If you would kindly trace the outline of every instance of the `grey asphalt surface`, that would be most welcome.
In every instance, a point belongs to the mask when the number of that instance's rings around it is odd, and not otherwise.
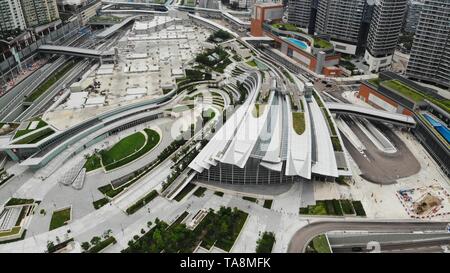
[[[354,230],[374,232],[403,232],[426,231],[442,231],[446,230],[447,222],[437,222],[415,221],[318,221],[301,228],[293,235],[288,247],[288,253],[301,253],[305,252],[306,247],[311,240],[316,236],[330,231],[343,230],[349,231]]]
[[[450,243],[450,237],[448,238],[426,241],[414,241],[406,242],[380,243],[380,252],[399,253],[421,253],[428,252],[426,253],[439,252],[444,252],[442,246],[448,246]],[[353,246],[344,246],[342,247],[333,247],[333,253],[353,253],[358,251],[353,251]],[[366,247],[362,245],[362,250],[357,252],[371,252],[371,250],[366,249]]]
[[[359,152],[349,141],[344,134],[341,134],[345,146],[361,171],[362,172],[361,177],[371,182],[379,184],[392,184],[396,183],[397,179],[408,177],[415,174],[420,171],[420,164],[418,161],[402,140],[389,128],[379,123],[374,123],[393,144],[397,148],[397,152],[392,154],[385,153],[379,150],[373,143],[352,120],[345,118],[349,126],[366,148],[365,153],[366,157]]]

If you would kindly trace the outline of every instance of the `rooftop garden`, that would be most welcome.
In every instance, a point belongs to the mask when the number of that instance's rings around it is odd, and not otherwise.
[[[246,62],[249,66],[256,67],[257,67],[257,63],[253,60]]]
[[[390,89],[395,91],[415,102],[420,102],[426,99],[437,105],[446,111],[450,113],[450,100],[446,99],[441,100],[434,97],[430,95],[422,93],[421,92],[410,87],[397,80],[388,80],[380,83],[382,87],[383,86]]]
[[[275,23],[271,25],[272,27],[285,31],[289,31],[303,33],[305,34],[305,32],[301,30],[301,29],[296,26],[292,24],[286,23]]]
[[[395,80],[389,80],[387,81],[383,81],[381,84],[386,87],[393,90],[398,92],[415,102],[423,101],[424,97],[422,94],[406,85],[405,85],[399,81]]]
[[[304,113],[302,112],[294,112],[292,113],[293,121],[293,126],[294,130],[298,135],[302,135],[304,133],[305,129],[305,122]]]
[[[114,24],[122,22],[124,18],[122,17],[115,16],[109,15],[111,16],[103,15],[101,16],[94,16],[89,19],[89,23],[114,23]]]
[[[375,78],[373,79],[369,79],[368,82],[377,87],[380,85],[380,80],[379,78]]]
[[[30,122],[27,127],[26,129],[22,129],[17,131],[13,138],[13,139],[17,138],[21,136],[29,133],[36,130],[48,125],[48,124],[41,119],[37,119],[35,120]],[[37,122],[38,122],[35,128],[34,129],[30,129],[30,127],[34,121]]]
[[[262,104],[256,103],[253,108],[252,113],[253,117],[258,118],[264,113],[265,105],[266,104]]]
[[[315,37],[314,40],[314,47],[317,48],[322,48],[324,49],[333,48],[333,45],[328,41],[327,40]]]
[[[232,38],[232,35],[228,32],[220,29],[209,36],[207,40],[209,42],[221,42],[226,41]]]
[[[46,128],[42,130],[35,133],[33,133],[19,140],[14,142],[14,144],[33,144],[38,142],[46,138],[51,135],[55,132],[53,129],[49,128]]]
[[[217,72],[222,73],[226,67],[227,66],[233,62],[229,59],[229,55],[222,47],[218,46],[214,47],[216,48],[206,50],[206,51],[197,55],[195,59],[196,62],[203,66],[209,67],[210,68]]]

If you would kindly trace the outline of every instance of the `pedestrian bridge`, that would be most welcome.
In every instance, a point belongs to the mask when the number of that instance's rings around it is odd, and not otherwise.
[[[101,32],[94,36],[98,39],[104,39],[108,38],[118,31],[120,29],[126,25],[131,22],[134,22],[135,19],[141,17],[137,15],[136,16],[132,16],[125,19],[122,22],[115,24]]]
[[[328,102],[327,101],[326,105],[329,110],[333,113],[339,114],[343,114],[361,117],[373,120],[390,123],[397,125],[412,127],[415,127],[416,123],[413,117],[407,115],[380,110],[351,104]]]
[[[39,46],[38,51],[44,53],[56,54],[74,56],[79,57],[96,58],[98,59],[106,57],[112,57],[114,56],[114,52],[113,50],[103,51],[98,50],[81,48],[77,47],[64,46],[46,45],[43,45]]]

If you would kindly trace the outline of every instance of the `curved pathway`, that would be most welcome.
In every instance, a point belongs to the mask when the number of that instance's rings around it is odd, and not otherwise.
[[[289,244],[287,253],[301,253],[305,252],[306,247],[312,239],[316,236],[330,231],[343,230],[360,230],[374,232],[402,232],[425,231],[445,231],[448,223],[446,222],[407,221],[391,221],[387,220],[383,221],[355,221],[357,220],[347,221],[344,220],[340,221],[319,221],[311,223],[308,225],[299,229],[293,236]]]

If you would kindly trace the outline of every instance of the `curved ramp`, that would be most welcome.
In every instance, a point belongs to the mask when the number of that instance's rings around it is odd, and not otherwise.
[[[406,115],[395,113],[385,111],[376,109],[359,106],[357,105],[341,103],[327,102],[326,106],[330,111],[334,113],[350,115],[354,116],[363,117],[369,119],[374,120],[391,123],[393,124],[411,127],[415,127],[416,123],[413,117]]]

